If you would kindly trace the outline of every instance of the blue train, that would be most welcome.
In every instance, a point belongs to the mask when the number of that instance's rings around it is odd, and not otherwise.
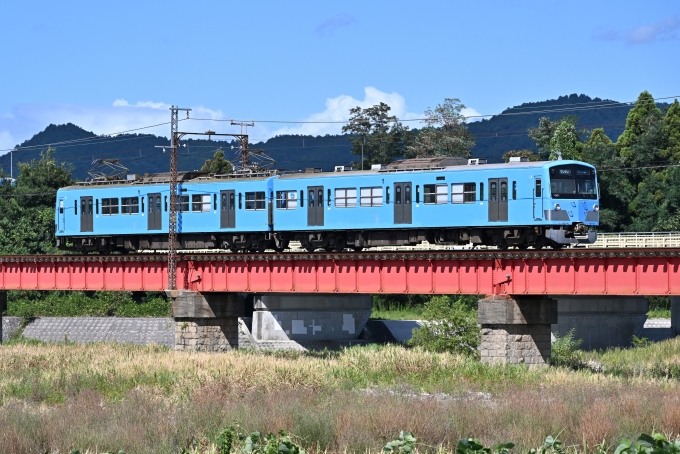
[[[415,245],[425,240],[433,244],[460,245],[494,245],[500,248],[553,247],[594,242],[599,219],[598,192],[595,167],[576,161],[528,162],[518,158],[507,164],[487,164],[481,159],[446,158],[423,158],[397,161],[385,166],[374,166],[374,170],[321,172],[318,168],[291,174],[212,175],[196,172],[180,172],[178,191],[178,249],[228,249],[232,251],[286,250],[290,241],[297,240],[308,250],[324,249],[328,251],[359,250],[369,247]],[[123,181],[94,181],[60,189],[57,194],[55,218],[58,247],[84,252],[97,251],[101,252],[167,249],[169,212],[169,174],[154,174]]]

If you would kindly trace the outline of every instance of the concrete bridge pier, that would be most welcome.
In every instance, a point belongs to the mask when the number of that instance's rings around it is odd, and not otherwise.
[[[238,337],[239,317],[245,316],[245,299],[243,294],[233,293],[202,293],[189,291],[175,290],[166,292],[168,296],[172,298],[172,314],[175,320],[175,351],[200,351],[215,352],[226,351],[238,348]]]
[[[527,364],[533,366],[539,366],[546,365],[551,353],[551,324],[557,323],[557,300],[543,296],[525,296],[490,295],[479,301],[478,312],[478,321],[481,325],[481,361],[487,363]]]

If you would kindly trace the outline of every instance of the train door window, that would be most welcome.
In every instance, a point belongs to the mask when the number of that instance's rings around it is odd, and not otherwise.
[[[416,203],[419,203],[420,201],[420,189],[419,185],[416,185]]]
[[[497,184],[496,182],[492,182],[491,184],[490,182],[490,194],[489,201],[492,202],[496,202],[497,200]]]
[[[137,197],[130,198],[121,198],[121,213],[125,215],[138,214],[139,212],[139,202]]]
[[[96,199],[95,202],[95,214],[99,215],[99,199]]]
[[[187,195],[179,195],[178,198],[179,208],[178,212],[189,212],[189,196]],[[160,213],[160,201],[159,201],[157,209]]]
[[[315,205],[315,194],[313,189],[312,188],[309,192],[308,208],[310,207],[314,207]]]
[[[360,205],[365,207],[369,207],[382,206],[383,192],[383,187],[370,187],[368,188],[360,188]]]
[[[229,196],[229,209],[231,210],[235,210],[235,193],[233,192],[231,192]]]
[[[389,186],[385,187],[385,196],[386,204],[389,205],[390,203],[390,195]]]
[[[213,197],[213,202],[214,208],[213,206],[214,211],[217,211],[217,194],[214,194]]]
[[[356,207],[357,203],[357,193],[356,188],[340,188],[335,190],[335,207],[340,208]]]
[[[409,183],[405,185],[404,192],[404,204],[411,204],[411,184]]]
[[[119,212],[118,202],[118,198],[102,198],[102,215],[117,215]]]
[[[513,181],[512,184],[512,199],[515,200],[516,200],[517,196],[517,186],[516,181]]]
[[[331,205],[331,191],[330,187],[327,191],[327,206],[330,207]]]
[[[507,202],[508,198],[507,182],[501,182],[500,187],[500,201],[503,202]]]
[[[396,186],[395,189],[395,204],[398,205],[402,204],[402,190],[401,186]]]
[[[479,200],[482,201],[484,200],[484,184],[482,181],[480,184]]]
[[[319,189],[317,192],[318,198],[317,203],[318,203],[317,207],[322,207],[323,205],[323,189]]]
[[[302,190],[300,190],[300,197],[299,199],[300,203],[300,207],[303,208],[304,206],[304,191]]]
[[[78,213],[78,203],[76,199],[74,202],[74,214],[77,215]]]
[[[536,178],[535,183],[535,197],[540,198],[538,197],[542,197],[541,179],[540,178]]]

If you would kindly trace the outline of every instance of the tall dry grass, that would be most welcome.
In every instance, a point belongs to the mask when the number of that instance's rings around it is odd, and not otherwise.
[[[341,353],[315,356],[237,352],[223,354],[177,353],[162,348],[104,344],[76,345],[37,345],[15,344],[0,346],[0,453],[65,451],[73,447],[99,452],[122,449],[133,453],[169,453],[190,445],[196,440],[212,440],[219,430],[237,421],[247,430],[277,431],[281,428],[297,435],[304,446],[334,452],[378,450],[402,430],[412,430],[424,444],[452,449],[460,437],[475,436],[489,444],[509,440],[525,448],[539,446],[547,434],[558,434],[567,444],[582,445],[584,439],[591,446],[605,439],[612,443],[653,429],[676,435],[680,432],[680,388],[676,380],[639,376],[623,377],[555,369],[491,366],[447,354],[435,354],[393,346],[349,349]]]

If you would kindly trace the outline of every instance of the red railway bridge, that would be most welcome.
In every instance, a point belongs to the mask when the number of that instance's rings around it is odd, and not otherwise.
[[[176,349],[220,351],[237,346],[241,320],[246,313],[244,294],[255,295],[251,330],[257,341],[313,340],[317,334],[359,336],[371,313],[371,294],[476,294],[486,296],[480,300],[478,321],[482,327],[481,357],[483,361],[542,364],[549,358],[551,325],[557,323],[557,296],[571,295],[609,303],[617,298],[680,295],[680,248],[586,248],[559,250],[447,250],[391,252],[251,254],[193,253],[178,255],[176,281],[177,290],[171,292],[175,325]],[[0,256],[0,299],[9,290],[167,291],[168,273],[167,254],[150,254],[120,255],[64,255]]]
[[[548,295],[680,295],[680,248],[659,248],[655,249],[590,249],[499,251],[489,250],[341,253],[245,254],[179,254],[177,269],[177,289],[200,292],[315,293],[415,294]],[[0,290],[87,290],[110,291],[162,291],[167,289],[167,256],[163,254],[139,254],[135,255],[64,255],[0,256]]]

